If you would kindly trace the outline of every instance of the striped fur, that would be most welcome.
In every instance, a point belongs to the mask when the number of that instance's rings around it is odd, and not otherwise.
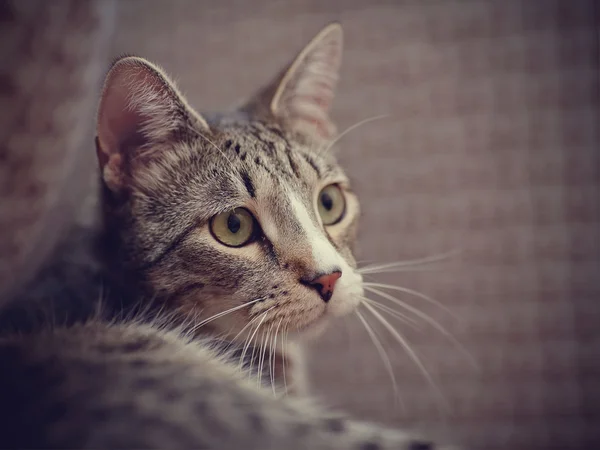
[[[358,303],[363,290],[351,251],[360,207],[341,168],[325,149],[335,130],[328,116],[341,55],[341,28],[334,24],[323,30],[280,76],[235,113],[203,117],[193,110],[159,67],[136,57],[118,59],[108,74],[98,114],[97,152],[101,178],[103,223],[98,234],[91,230],[72,234],[59,252],[60,258],[48,264],[11,312],[0,316],[0,359],[4,368],[0,374],[0,445],[11,448],[125,448],[282,449],[434,449],[433,445],[405,433],[354,421],[325,411],[298,398],[274,396],[240,371],[241,347],[228,345],[254,319],[271,340],[276,332],[307,335],[320,330],[330,319],[350,312]],[[261,237],[245,247],[233,248],[219,244],[207,228],[212,216],[242,206],[251,211],[261,226]],[[333,226],[323,226],[315,205],[320,188],[336,182],[345,192],[347,203],[344,219]],[[334,270],[342,273],[332,298],[327,302],[303,281]],[[202,328],[204,321],[231,308],[231,312]],[[282,365],[284,356],[292,357],[295,352],[275,355],[275,365]],[[301,389],[302,380],[296,379],[296,391]]]

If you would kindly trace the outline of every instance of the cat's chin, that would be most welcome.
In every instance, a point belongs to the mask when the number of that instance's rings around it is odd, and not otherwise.
[[[318,318],[310,323],[306,325],[292,334],[290,333],[294,340],[303,341],[311,341],[317,338],[323,334],[326,330],[330,322],[331,318],[326,314],[324,314]]]

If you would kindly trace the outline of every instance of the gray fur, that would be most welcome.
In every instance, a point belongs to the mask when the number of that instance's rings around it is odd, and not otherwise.
[[[260,387],[261,372],[270,370],[269,362],[253,368],[262,351],[275,354],[275,365],[288,355],[285,347],[269,348],[273,333],[302,335],[356,306],[362,292],[352,253],[359,208],[343,171],[328,150],[334,128],[327,115],[339,64],[341,29],[335,25],[326,28],[280,76],[235,113],[203,117],[194,111],[159,68],[139,58],[118,59],[108,75],[99,110],[97,148],[102,184],[103,223],[99,235],[85,233],[62,248],[66,278],[48,294],[48,283],[56,283],[58,259],[48,264],[14,310],[0,318],[5,335],[0,341],[0,358],[5,368],[0,375],[1,409],[11,412],[2,424],[3,447],[279,449],[429,449],[434,447],[407,434],[357,422],[327,412],[295,396]],[[251,208],[263,230],[258,240],[234,251],[218,243],[208,230],[211,217],[238,207]],[[323,227],[314,206],[319,189],[328,183],[339,183],[347,198],[347,211],[339,225]],[[339,271],[342,265],[348,294],[325,301],[305,283],[327,270]],[[256,319],[265,343],[234,338]],[[260,350],[241,361],[245,341]],[[203,322],[233,307],[221,320]],[[92,257],[87,264],[79,251]],[[73,296],[67,293],[73,281]]]
[[[172,332],[162,333],[147,326],[108,325],[104,323],[90,323],[30,337],[0,341],[0,355],[5,365],[0,375],[3,409],[12,411],[2,421],[2,448],[135,448],[274,449],[421,449],[434,448],[405,434],[355,422],[341,415],[325,412],[305,401],[291,398],[276,400],[269,391],[260,390],[222,357],[200,342],[189,342]]]

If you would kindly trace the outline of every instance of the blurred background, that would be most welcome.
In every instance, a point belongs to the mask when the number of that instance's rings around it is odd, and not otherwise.
[[[83,131],[71,144],[71,157],[53,176],[67,187],[71,204],[79,208],[95,172],[91,125],[101,77],[113,57],[125,52],[143,56],[163,66],[199,111],[212,111],[232,106],[266,82],[329,21],[341,21],[346,35],[342,76],[332,115],[342,130],[372,116],[390,115],[352,130],[340,142],[339,159],[347,169],[363,204],[358,260],[366,263],[411,260],[461,249],[461,253],[434,264],[411,267],[399,272],[370,275],[369,280],[396,285],[433,297],[452,313],[406,292],[387,291],[439,323],[439,328],[420,318],[418,331],[390,318],[422,362],[429,376],[382,326],[370,319],[389,355],[398,386],[399,401],[394,401],[394,390],[384,362],[360,321],[355,316],[339,323],[310,348],[310,376],[313,389],[328,405],[339,407],[359,418],[417,430],[478,449],[600,449],[600,146],[599,39],[600,7],[595,0],[479,0],[195,1],[126,0],[119,2],[95,1],[93,26],[84,26],[80,16],[71,16],[55,34],[100,30],[83,43],[94,52],[77,54],[96,69],[77,77],[85,108],[73,118]],[[73,94],[73,70],[65,70],[65,92]],[[44,70],[44,64],[32,68],[23,63],[24,70]],[[89,204],[78,213],[89,218]]]

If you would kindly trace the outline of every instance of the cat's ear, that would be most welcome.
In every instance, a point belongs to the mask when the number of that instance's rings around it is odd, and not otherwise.
[[[285,127],[310,139],[328,140],[334,137],[336,129],[330,118],[329,113],[338,79],[343,45],[343,33],[340,23],[332,23],[319,32],[285,70],[271,83],[263,89],[246,105],[245,110],[259,114],[268,114],[281,122]]]
[[[98,111],[96,144],[98,159],[103,178],[111,190],[118,190],[123,186],[125,172],[133,160],[143,152],[147,156],[151,156],[153,148],[157,144],[169,141],[178,131],[188,128],[209,129],[206,123],[186,102],[173,83],[158,67],[141,58],[129,56],[116,61],[107,74]]]

